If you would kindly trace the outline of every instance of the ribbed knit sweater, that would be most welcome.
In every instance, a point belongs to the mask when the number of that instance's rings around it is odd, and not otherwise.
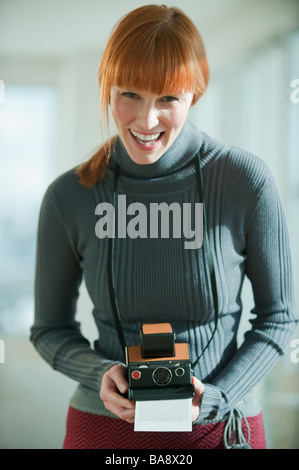
[[[113,176],[116,161],[121,167],[116,194],[126,196],[126,204],[141,203],[150,211],[150,203],[181,204],[198,202],[194,157],[199,152],[203,178],[207,228],[215,266],[219,308],[219,320],[215,336],[194,370],[194,375],[204,383],[205,389],[198,423],[221,419],[261,381],[283,353],[291,338],[298,318],[294,307],[291,259],[285,216],[277,186],[269,169],[261,159],[241,149],[221,144],[187,122],[173,144],[157,162],[142,166],[131,160],[121,142],[117,137],[106,176],[91,189],[80,185],[74,168],[54,181],[47,190],[42,204],[39,221],[36,272],[35,321],[31,331],[31,339],[40,354],[51,366],[79,383],[71,404],[81,410],[111,416],[102,403],[99,394],[103,374],[113,365],[123,361],[123,354],[114,324],[108,288],[107,265],[108,237],[100,239],[94,231],[99,218],[95,207],[104,202],[112,203]],[[170,322],[176,334],[176,342],[188,342],[192,363],[199,356],[212,334],[215,322],[214,308],[208,267],[206,241],[197,249],[186,249],[184,238],[173,237],[170,229],[168,238],[123,237],[115,239],[115,287],[125,339],[128,345],[140,344],[140,328],[143,322]],[[83,337],[75,317],[78,290],[83,277],[94,308],[92,313],[100,336],[93,346]],[[242,313],[241,292],[245,275],[249,278],[253,288],[254,304],[251,328],[245,335],[244,341],[238,348],[237,333]]]

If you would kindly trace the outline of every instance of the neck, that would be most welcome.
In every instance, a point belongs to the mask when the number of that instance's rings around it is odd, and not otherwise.
[[[171,146],[156,162],[149,164],[138,164],[132,160],[122,143],[121,139],[117,137],[113,150],[112,155],[114,162],[118,163],[122,172],[133,177],[148,178],[152,178],[170,174],[189,164],[201,146],[202,142],[202,136],[198,129],[190,122],[186,122],[177,138]]]

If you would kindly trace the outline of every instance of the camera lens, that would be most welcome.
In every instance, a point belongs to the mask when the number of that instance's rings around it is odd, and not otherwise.
[[[167,368],[163,367],[158,367],[153,373],[153,378],[154,382],[158,385],[166,385],[171,381],[172,375],[171,371]]]

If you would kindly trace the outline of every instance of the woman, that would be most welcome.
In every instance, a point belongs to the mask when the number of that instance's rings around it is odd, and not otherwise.
[[[51,366],[80,383],[70,403],[64,448],[222,448],[241,447],[266,448],[261,409],[252,390],[277,361],[287,346],[297,321],[293,300],[290,254],[285,217],[276,185],[266,165],[256,157],[241,149],[223,145],[199,130],[188,121],[188,112],[205,91],[210,75],[202,41],[194,23],[179,9],[149,5],[134,10],[120,21],[110,38],[100,64],[101,114],[108,120],[109,104],[118,133],[87,162],[61,176],[49,187],[42,204],[39,227],[36,280],[36,316],[31,335],[35,347]],[[117,306],[126,345],[140,344],[139,331],[143,323],[170,322],[176,334],[176,342],[188,342],[194,367],[192,411],[193,431],[184,433],[133,433],[135,404],[127,398],[128,382],[122,348],[113,317],[113,301]],[[137,202],[149,212],[152,204],[165,203],[168,208],[198,203],[200,194],[199,169],[203,180],[206,238],[200,243],[186,247],[186,241],[191,241],[191,229],[180,236],[174,230],[165,238],[159,229],[151,233],[147,219],[117,218],[118,236],[113,240],[113,227],[104,215],[103,207],[114,207],[118,196],[125,196],[126,209]],[[83,275],[94,306],[93,313],[99,334],[93,350],[82,335],[75,317],[78,290]],[[240,296],[245,274],[251,280],[255,302],[252,329],[246,333],[243,344],[237,348],[236,335],[242,312]],[[209,268],[209,248],[215,271],[215,286]],[[130,220],[132,232],[128,237]],[[114,244],[111,259],[111,240]]]

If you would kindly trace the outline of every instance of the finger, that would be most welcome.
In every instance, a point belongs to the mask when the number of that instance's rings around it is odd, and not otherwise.
[[[111,383],[104,387],[102,387],[100,394],[101,399],[105,402],[109,402],[113,404],[114,406],[118,406],[122,408],[132,409],[135,408],[135,404],[129,400],[119,393],[117,387],[116,387],[114,382],[111,382]]]
[[[200,406],[202,401],[202,397],[204,392],[204,386],[202,382],[198,379],[196,377],[192,377],[192,382],[194,386],[194,390],[195,394],[192,400],[192,404],[195,406],[201,407]]]
[[[117,387],[120,393],[123,394],[127,393],[128,389],[128,383],[124,382],[116,382]]]
[[[122,396],[117,393],[113,393],[113,394],[108,395],[107,399],[108,397],[109,402],[115,406],[122,408],[131,410],[134,409],[135,409],[135,403]]]
[[[125,394],[128,390],[128,382],[126,378],[126,369],[123,367],[116,367],[115,369],[111,371],[110,377],[115,383],[120,393]]]
[[[202,395],[204,392],[204,385],[200,380],[193,376],[192,377],[192,383],[194,386],[195,394],[198,395]]]
[[[134,423],[135,419],[135,409],[131,409],[129,410],[125,408],[117,406],[110,402],[104,402],[106,409],[123,420],[124,420],[130,423]]]
[[[192,400],[192,422],[193,422],[198,418],[200,411],[203,393],[204,393],[204,386],[202,382],[198,379],[196,377],[192,377],[192,383],[194,387],[195,394]]]
[[[119,393],[117,385],[113,379],[109,376],[104,378],[101,389],[100,394],[101,399],[106,403],[110,403],[114,406],[122,408],[131,409],[135,409],[135,404]]]

